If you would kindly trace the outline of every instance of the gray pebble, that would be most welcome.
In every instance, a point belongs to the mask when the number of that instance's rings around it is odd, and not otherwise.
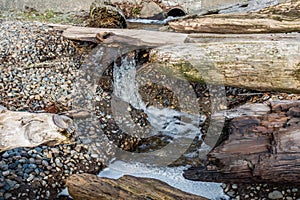
[[[9,166],[6,164],[5,164],[1,166],[2,170],[5,171],[9,169]]]
[[[35,159],[34,158],[30,158],[29,161],[31,164],[35,163]]]
[[[20,186],[20,184],[15,184],[14,189],[18,189]]]
[[[282,199],[283,197],[282,193],[280,191],[276,190],[274,191],[273,191],[268,194],[268,198],[271,199]]]
[[[49,166],[49,163],[45,160],[43,160],[42,163],[42,165],[47,166]]]
[[[10,172],[8,169],[7,171],[3,171],[2,174],[3,176],[7,176],[11,173]]]
[[[233,188],[231,189],[237,189],[238,187],[238,185],[237,184],[233,184],[231,187]]]
[[[4,199],[8,199],[12,197],[12,194],[10,193],[5,193],[4,198]]]
[[[46,197],[50,197],[50,191],[46,191]]]
[[[226,194],[231,197],[235,197],[235,192],[234,191],[230,191]]]
[[[6,182],[10,187],[11,188],[13,188],[15,186],[16,182],[9,179],[7,179]]]
[[[61,167],[63,167],[63,164],[62,164],[60,159],[58,158],[56,158],[55,161],[56,166]]]
[[[292,191],[294,193],[298,192],[298,189],[297,188],[293,188]]]
[[[32,169],[38,168],[37,167],[37,165],[35,164],[29,164],[29,168]]]
[[[32,174],[29,174],[29,177],[26,179],[28,183],[29,182],[31,181],[36,177]]]
[[[19,163],[23,163],[22,164],[26,163],[26,160],[23,158],[19,160]]]
[[[7,150],[6,152],[2,154],[3,159],[4,158],[8,158],[10,156]]]

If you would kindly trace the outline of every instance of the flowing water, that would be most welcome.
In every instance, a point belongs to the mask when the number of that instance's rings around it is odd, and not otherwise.
[[[207,118],[199,112],[196,96],[188,81],[179,80],[160,71],[160,66],[151,66],[138,64],[135,57],[124,56],[123,50],[99,47],[94,53],[83,69],[85,73],[78,81],[77,95],[82,97],[77,104],[93,110],[92,103],[88,103],[94,98],[96,102],[95,106],[97,113],[94,117],[92,122],[86,122],[78,121],[78,130],[84,134],[78,137],[86,144],[90,143],[91,151],[101,156],[109,154],[107,161],[108,167],[98,175],[102,177],[118,178],[125,174],[142,177],[156,178],[184,191],[206,197],[210,199],[227,199],[219,183],[206,183],[186,180],[182,175],[183,171],[189,166],[184,163],[176,167],[169,167],[173,162],[183,156],[192,157],[199,160],[199,154],[209,151],[211,147],[202,141],[201,127]],[[136,142],[146,140],[152,145],[139,144],[138,149],[148,146],[142,151],[127,151],[115,144],[124,141],[124,135],[132,136]],[[155,92],[164,97],[148,101],[144,97],[152,93],[141,89],[150,83],[164,89]],[[187,151],[194,141],[201,145],[194,151]],[[109,67],[104,69],[110,61],[115,60],[109,73]],[[132,51],[134,47],[126,46],[126,51]],[[172,99],[169,94],[164,96],[160,93],[171,93]],[[114,54],[122,59],[113,58]],[[132,113],[140,113],[133,117]],[[143,119],[135,122],[135,118]],[[115,142],[112,138],[118,138]],[[100,84],[96,89],[95,85]],[[140,121],[145,121],[144,125]],[[91,123],[95,127],[90,127]],[[159,144],[162,140],[163,145]]]
[[[129,57],[124,57],[120,65],[114,64],[113,75],[113,92],[115,96],[126,102],[136,109],[141,110],[147,114],[147,119],[151,126],[151,132],[147,134],[149,138],[160,133],[169,136],[173,141],[176,137],[178,143],[183,141],[178,138],[184,138],[185,143],[189,142],[191,143],[195,137],[201,138],[202,135],[200,125],[204,123],[205,117],[197,113],[190,113],[168,108],[160,108],[153,106],[147,106],[143,100],[139,92],[139,88],[144,82],[138,79],[137,70],[137,65],[134,59],[130,59]],[[124,175],[131,175],[139,177],[155,178],[165,182],[172,186],[189,193],[203,196],[210,199],[227,199],[219,183],[214,183],[198,182],[187,180],[182,176],[182,171],[188,167],[186,166],[173,167],[161,166],[161,164],[166,162],[157,161],[153,162],[153,155],[149,153],[140,154],[143,156],[130,155],[136,158],[134,161],[130,160],[123,160],[118,158],[114,158],[107,168],[102,171],[99,175],[101,177],[107,177],[117,179]],[[171,147],[168,151],[163,147],[163,151],[167,151],[162,155],[167,156],[159,158],[169,160],[168,155],[174,154],[183,153],[180,149],[189,147],[185,145],[173,145],[171,140]],[[209,148],[204,142],[200,148]],[[126,110],[127,106],[122,109]],[[189,152],[191,155],[193,152]]]

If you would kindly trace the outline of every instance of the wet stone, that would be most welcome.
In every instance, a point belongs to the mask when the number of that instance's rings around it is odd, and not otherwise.
[[[36,177],[34,175],[30,174],[28,178],[26,179],[29,183],[31,181]]]
[[[7,178],[6,183],[11,187],[9,188],[13,188],[15,186],[16,182],[8,179]]]
[[[6,170],[8,171],[3,171],[2,174],[4,176],[8,176],[10,173],[10,171]]]
[[[293,188],[292,191],[294,193],[298,192],[298,188]]]
[[[280,191],[276,190],[274,191],[273,191],[268,194],[268,198],[271,199],[282,199],[283,197],[282,193]]]
[[[8,152],[6,150],[6,152],[2,154],[3,159],[4,158],[8,158],[10,156]]]
[[[237,189],[238,187],[238,185],[237,184],[233,184],[231,187],[233,188],[231,189]]]
[[[12,197],[12,194],[10,193],[5,193],[4,198],[4,199],[8,199]]]
[[[8,170],[9,166],[6,164],[4,165],[3,166],[2,164],[1,169],[4,171]]]

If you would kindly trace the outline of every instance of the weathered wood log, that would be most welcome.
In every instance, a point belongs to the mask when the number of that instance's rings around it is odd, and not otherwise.
[[[208,154],[208,163],[206,168],[192,168],[184,172],[184,177],[192,180],[226,182],[237,182],[248,183],[259,182],[282,183],[287,183],[300,184],[300,101],[280,101],[270,103],[271,110],[264,114],[248,115],[239,116],[230,121],[225,132],[228,134],[223,141]],[[255,104],[250,106],[255,108]]]
[[[103,33],[113,33],[108,38],[104,38],[102,42],[110,43],[123,37],[123,40],[136,40],[135,44],[138,45],[158,46],[162,47],[152,49],[150,56],[151,62],[161,64],[163,70],[166,70],[178,77],[195,81],[206,82],[218,82],[225,85],[260,90],[284,91],[285,92],[290,91],[296,93],[300,93],[300,65],[299,52],[300,43],[298,42],[299,34],[295,33],[289,35],[277,34],[271,34],[261,35],[261,39],[259,39],[260,35],[236,35],[238,39],[234,40],[232,35],[217,36],[215,37],[210,35],[198,36],[192,35],[188,38],[204,38],[199,42],[207,42],[208,39],[209,44],[177,44],[185,41],[189,42],[192,39],[186,39],[187,35],[178,33],[170,33],[140,30],[108,29],[102,29],[78,27],[71,27],[67,26],[63,34],[65,37],[71,39],[97,42],[96,35],[106,35]],[[219,41],[223,40],[232,42],[214,42]],[[165,45],[170,43],[178,45]]]
[[[295,32],[300,31],[300,20],[296,19],[291,21],[287,20],[283,20],[279,15],[274,15],[258,14],[252,13],[250,14],[221,14],[205,16],[194,17],[181,19],[176,21],[172,21],[168,23],[171,28],[177,32],[186,33],[217,33],[238,34],[261,33],[280,33]]]
[[[123,200],[132,199],[132,200],[139,199],[185,199],[189,200],[196,199],[202,200],[206,199],[206,198],[186,193],[172,187],[165,183],[161,181],[149,178],[139,178],[131,176],[124,176],[116,180],[115,179],[103,178],[97,177],[96,175],[86,174],[81,174],[77,175],[73,175],[67,179],[66,184],[68,188],[69,194],[76,200],[83,200],[81,199],[89,200],[112,199],[125,199]]]
[[[201,82],[220,84],[243,88],[248,88],[265,91],[290,91],[296,93],[300,92],[300,42],[281,42],[275,41],[271,42],[261,41],[250,41],[248,42],[228,42],[201,44],[192,43],[187,45],[169,45],[155,48],[150,51],[150,62],[160,65],[162,69],[179,78]]]
[[[296,42],[300,41],[300,34],[298,33],[291,33],[285,34],[287,33],[259,34],[216,34],[194,33],[188,35],[184,42],[187,43],[203,43],[224,42],[240,42],[251,41],[255,42],[262,41],[272,41],[291,42]]]
[[[71,143],[70,138],[74,130],[73,122],[69,117],[48,113],[40,113],[18,112],[9,111],[0,106],[0,152],[11,149],[21,147],[33,147],[37,146],[41,144],[48,144],[55,145],[63,143]]]
[[[141,40],[142,42],[160,45],[169,44],[174,44],[183,43],[187,35],[187,34],[182,33],[164,32],[157,31],[153,31],[130,29],[119,29],[97,28],[78,27],[72,26],[61,26],[53,24],[49,25],[60,29],[64,29],[63,36],[69,39],[75,40],[90,41],[95,42],[96,36],[96,34],[100,34],[106,32],[111,32],[116,35],[120,36],[131,37],[131,38]]]

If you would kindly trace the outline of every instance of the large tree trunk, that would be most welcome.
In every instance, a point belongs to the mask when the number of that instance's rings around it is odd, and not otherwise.
[[[215,15],[203,16],[193,18],[189,18],[183,19],[176,21],[169,22],[169,26],[177,32],[188,33],[227,33],[242,34],[257,33],[280,33],[295,32],[300,31],[300,20],[291,20],[293,21],[283,20],[280,16],[274,15],[270,16],[265,14],[219,14]]]
[[[284,183],[291,183],[300,184],[300,101],[280,101],[271,103],[271,110],[264,114],[254,113],[237,117],[230,121],[225,131],[228,136],[223,136],[225,139],[208,154],[208,163],[206,168],[192,168],[184,172],[185,178],[193,180],[206,181],[229,182],[239,182],[246,183],[261,182]],[[254,104],[247,108],[254,108],[258,106]]]
[[[258,41],[241,41],[239,42],[226,42],[202,44],[195,43],[179,45],[172,45],[164,46],[152,49],[150,53],[150,61],[160,66],[162,70],[167,71],[177,77],[194,81],[216,84],[223,84],[229,86],[254,89],[259,90],[292,92],[296,93],[300,93],[300,42]]]
[[[139,178],[131,176],[124,176],[119,179],[100,178],[95,175],[87,174],[81,174],[79,175],[73,175],[67,179],[68,190],[71,196],[76,200],[93,200],[114,199],[125,200],[132,199],[130,200],[145,199],[175,199],[173,200],[181,199],[192,200],[196,199],[201,200],[205,200],[206,198],[186,193],[179,190],[170,186],[169,185],[158,180],[147,178]]]

